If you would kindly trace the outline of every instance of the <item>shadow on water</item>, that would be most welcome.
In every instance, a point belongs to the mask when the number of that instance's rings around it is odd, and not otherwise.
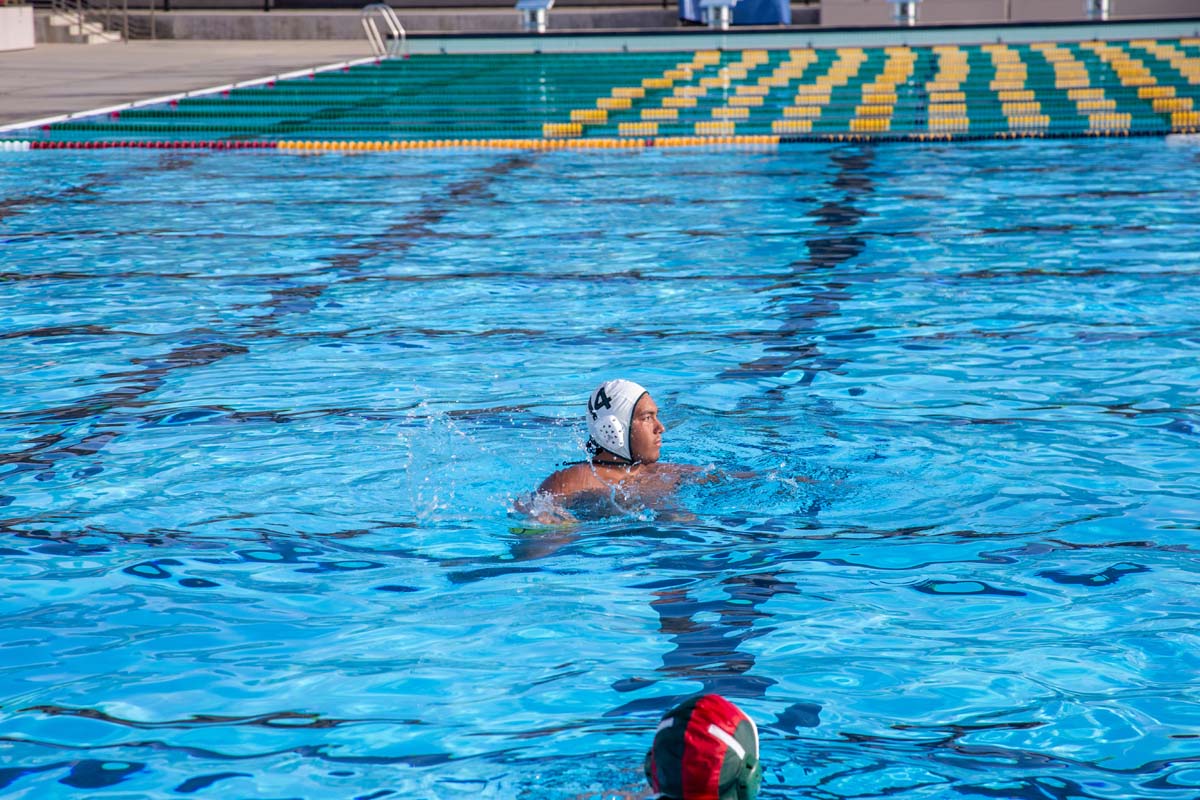
[[[777,595],[801,593],[795,583],[770,572],[754,572],[725,577],[718,582],[726,597],[709,601],[698,601],[688,590],[691,579],[667,579],[631,586],[636,589],[650,589],[654,598],[650,604],[660,619],[659,633],[669,638],[674,648],[663,656],[663,665],[656,670],[665,678],[699,681],[702,687],[696,693],[717,693],[729,698],[758,699],[776,682],[772,678],[750,674],[755,665],[755,657],[739,648],[748,641],[770,633],[770,628],[755,625],[769,621],[770,614],[759,610],[760,606]],[[796,703],[785,709],[769,727],[792,733],[801,727],[810,728],[819,725],[820,706],[812,703]],[[661,695],[631,701],[605,713],[610,717],[652,713],[660,714],[689,695]],[[619,692],[641,690],[651,686],[656,680],[631,678],[616,682],[612,687]],[[803,560],[817,556],[816,550],[792,553],[791,560]],[[672,561],[671,570],[685,568]],[[781,560],[772,558],[769,563],[777,566]],[[712,564],[707,564],[704,571],[711,574]],[[716,616],[716,622],[699,620]]]
[[[839,170],[830,181],[830,188],[840,199],[827,201],[808,214],[817,226],[827,230],[829,234],[807,239],[808,258],[789,264],[793,277],[779,281],[769,288],[768,307],[780,308],[781,323],[772,341],[764,343],[763,349],[769,354],[721,373],[719,380],[780,378],[796,368],[803,368],[802,376],[796,385],[808,387],[820,372],[837,369],[844,361],[825,357],[817,344],[804,338],[818,329],[823,319],[839,315],[841,303],[853,297],[846,290],[853,283],[863,278],[848,277],[848,264],[868,246],[865,234],[841,230],[856,228],[867,213],[855,205],[856,197],[873,192],[873,184],[867,172],[873,163],[874,149],[868,145],[855,152],[833,153],[832,160]],[[769,392],[779,400],[784,388],[776,386]]]

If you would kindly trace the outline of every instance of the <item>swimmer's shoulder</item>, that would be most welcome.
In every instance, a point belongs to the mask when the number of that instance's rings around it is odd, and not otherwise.
[[[645,474],[648,478],[652,476],[660,479],[679,480],[686,477],[690,478],[704,472],[704,468],[690,464],[668,463],[658,462],[645,469]]]
[[[546,478],[538,488],[538,492],[545,492],[557,496],[567,496],[598,487],[602,485],[590,464],[586,462],[579,462],[557,471]]]
[[[705,468],[698,465],[682,463],[660,463],[655,465],[662,472],[667,474],[684,475],[689,475],[704,472]]]

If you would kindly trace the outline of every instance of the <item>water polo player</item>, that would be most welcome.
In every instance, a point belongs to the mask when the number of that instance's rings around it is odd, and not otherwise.
[[[658,406],[643,387],[629,380],[619,379],[605,382],[592,392],[587,403],[588,443],[589,460],[570,465],[545,479],[530,502],[519,504],[520,509],[546,524],[576,521],[578,516],[605,516],[625,514],[647,508],[661,508],[684,474],[697,472],[698,468],[687,465],[663,464],[659,462],[665,428],[658,417]]]

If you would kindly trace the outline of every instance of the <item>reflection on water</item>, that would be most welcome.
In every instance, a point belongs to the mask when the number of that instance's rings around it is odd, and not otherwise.
[[[211,794],[266,797],[585,797],[636,784],[654,719],[675,701],[699,690],[726,693],[759,720],[767,769],[763,797],[1190,797],[1196,793],[1194,556],[1200,465],[1195,455],[1200,336],[1194,148],[1153,140],[910,147],[801,147],[776,153],[444,154],[424,159],[278,158],[259,154],[1,153],[0,336],[7,368],[0,386],[0,649],[1,788],[5,796]],[[512,506],[554,469],[583,455],[582,401],[591,385],[619,374],[649,387],[663,411],[664,459],[753,476],[686,485],[664,507],[608,508],[575,526],[534,526]]]

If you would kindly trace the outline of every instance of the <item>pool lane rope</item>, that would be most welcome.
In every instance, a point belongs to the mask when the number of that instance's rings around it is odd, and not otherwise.
[[[237,151],[270,151],[294,154],[325,153],[374,153],[442,150],[528,150],[551,151],[631,150],[685,148],[772,149],[782,145],[813,143],[933,142],[1030,139],[1097,138],[1160,136],[1162,132],[1121,130],[1071,132],[1013,131],[973,134],[928,132],[895,134],[835,133],[799,135],[759,135],[594,138],[567,139],[519,138],[452,139],[362,141],[358,140],[154,140],[45,141],[41,140],[0,140],[0,152],[24,152],[34,150],[97,150],[120,149]],[[1176,129],[1170,133],[1177,135],[1200,135],[1198,126],[1188,129]]]

